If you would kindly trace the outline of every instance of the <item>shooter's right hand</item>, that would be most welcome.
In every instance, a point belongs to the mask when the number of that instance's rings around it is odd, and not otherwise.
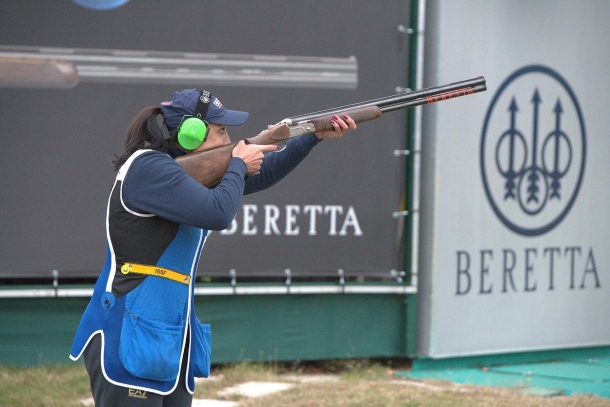
[[[279,146],[273,144],[267,145],[246,144],[244,139],[236,144],[232,152],[232,157],[239,157],[244,161],[247,167],[247,173],[249,174],[258,173],[262,164],[265,152],[278,151]]]

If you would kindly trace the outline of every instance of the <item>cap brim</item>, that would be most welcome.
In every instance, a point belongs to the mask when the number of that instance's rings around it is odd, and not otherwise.
[[[241,111],[227,110],[221,117],[213,118],[208,121],[211,123],[224,125],[231,126],[237,126],[243,124],[247,119],[250,113]]]

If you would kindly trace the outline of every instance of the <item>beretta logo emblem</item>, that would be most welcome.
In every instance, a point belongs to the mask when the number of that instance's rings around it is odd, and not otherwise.
[[[500,86],[494,96],[486,114],[482,132],[480,148],[480,163],[483,185],[490,205],[501,222],[512,231],[525,236],[538,236],[550,231],[564,219],[574,204],[584,176],[586,156],[586,136],[584,119],[576,96],[566,80],[550,67],[531,65],[522,68],[511,74]]]

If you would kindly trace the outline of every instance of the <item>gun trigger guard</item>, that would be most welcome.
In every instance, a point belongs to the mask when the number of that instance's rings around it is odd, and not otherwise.
[[[287,146],[287,144],[285,140],[282,140],[279,145],[282,147],[276,151],[273,151],[273,153],[277,153],[281,152],[285,150]]]

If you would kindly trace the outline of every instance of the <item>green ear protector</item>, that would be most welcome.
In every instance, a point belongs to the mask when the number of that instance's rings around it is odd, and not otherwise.
[[[208,123],[194,116],[184,116],[178,130],[177,139],[180,146],[186,150],[196,150],[207,138],[209,127]]]
[[[177,139],[181,147],[186,150],[195,150],[206,140],[209,132],[209,125],[204,119],[207,113],[212,94],[205,90],[200,93],[195,110],[193,115],[184,115],[178,128]],[[169,133],[164,123],[163,122],[162,130],[165,140],[169,139]]]

